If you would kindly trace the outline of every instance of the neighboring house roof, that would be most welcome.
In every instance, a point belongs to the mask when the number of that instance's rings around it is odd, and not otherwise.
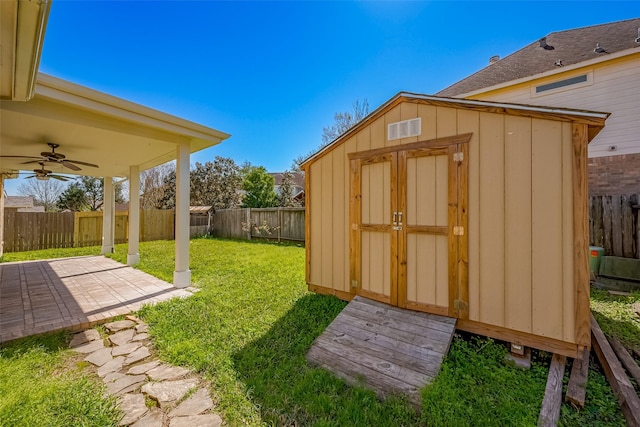
[[[640,18],[551,33],[545,37],[492,64],[435,94],[438,96],[455,97],[485,88],[555,70],[560,70],[565,67],[587,61],[600,59],[605,60],[612,55],[630,49],[640,49],[640,42],[637,41],[640,36]]]
[[[30,196],[22,197],[24,196],[5,196],[4,204],[5,208],[30,208],[34,207],[34,199]]]
[[[300,172],[293,171],[292,173],[294,180],[294,185],[298,187],[304,188],[305,177],[304,173]],[[284,173],[269,173],[275,179],[274,185],[278,186],[281,185],[284,178]]]

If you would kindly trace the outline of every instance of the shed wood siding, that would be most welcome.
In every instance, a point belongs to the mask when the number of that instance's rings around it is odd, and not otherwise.
[[[612,114],[607,121],[607,125],[589,145],[589,157],[594,157],[640,153],[640,123],[637,119],[640,113],[640,56],[639,52],[618,59],[570,71],[512,86],[469,96],[469,99],[479,99],[492,101],[574,108],[611,112]],[[535,86],[557,81],[592,72],[592,84],[576,87],[568,86],[558,91],[552,91],[535,95]],[[616,146],[616,151],[610,152],[607,147]]]
[[[351,230],[349,215],[350,153],[472,132],[469,144],[468,270],[469,282],[469,320],[569,343],[576,343],[575,317],[574,252],[572,165],[572,124],[568,122],[403,102],[388,111],[306,166],[310,182],[309,205],[309,283],[310,289],[335,294],[346,300],[353,296],[350,280],[349,241]],[[362,276],[378,293],[386,286],[388,265],[363,253]],[[421,136],[392,141],[386,141],[387,124],[417,117],[423,119]],[[447,250],[435,238],[434,242],[408,242],[409,260],[433,256],[432,252]],[[420,176],[420,168],[414,168],[407,185],[410,191],[429,192],[429,178]],[[424,295],[425,301],[445,306],[446,285],[434,295]],[[367,174],[363,172],[363,185],[374,185],[381,189],[374,197],[385,198],[386,182],[367,183]],[[373,200],[362,200],[362,219],[368,221],[368,206]],[[411,159],[412,162],[432,162],[434,158]],[[388,223],[389,215],[371,222]],[[363,233],[362,238],[385,238],[376,236]],[[409,271],[409,278],[420,273]],[[408,284],[408,292],[417,292]],[[369,167],[385,167],[380,163]]]

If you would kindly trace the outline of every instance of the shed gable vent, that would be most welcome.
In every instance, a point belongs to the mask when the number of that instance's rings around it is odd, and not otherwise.
[[[393,140],[410,137],[417,136],[421,134],[421,118],[417,118],[413,119],[407,120],[392,123],[388,125],[388,140]]]

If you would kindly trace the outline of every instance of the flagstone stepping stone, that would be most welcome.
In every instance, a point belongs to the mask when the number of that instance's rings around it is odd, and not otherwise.
[[[161,363],[158,361],[154,361],[142,364],[141,364],[130,368],[127,372],[127,374],[134,375],[145,373],[159,365]]]
[[[142,392],[148,394],[153,399],[159,402],[161,406],[166,403],[175,401],[181,399],[190,390],[197,385],[197,379],[184,379],[186,380],[166,381],[154,383],[146,383],[142,388]]]
[[[87,356],[84,360],[93,364],[94,365],[99,367],[102,366],[113,359],[111,352],[111,348],[102,348],[102,349],[95,351]]]
[[[141,341],[145,340],[149,338],[149,334],[147,333],[140,333],[136,335],[132,338],[133,343],[134,342]]]
[[[124,389],[137,384],[140,385],[146,380],[146,376],[144,375],[130,376],[132,375],[125,375],[125,376],[115,381],[106,384],[108,392],[112,394],[116,394]]]
[[[135,333],[134,329],[126,329],[109,336],[109,340],[112,344],[117,345],[123,345],[129,343],[132,339]]]
[[[140,361],[146,358],[150,355],[149,349],[145,346],[142,346],[127,357],[123,364],[125,366],[127,366]]]
[[[97,372],[98,376],[103,377],[107,375],[108,373],[113,372],[119,371],[122,367],[125,360],[124,356],[120,356],[113,359],[102,366],[98,368]]]
[[[178,417],[171,419],[169,426],[172,427],[218,427],[222,425],[222,419],[216,414],[203,414],[205,415],[186,416],[182,417]]]
[[[130,427],[162,427],[163,423],[163,414],[161,410],[156,408],[152,409],[143,417]]]
[[[199,390],[183,402],[168,415],[171,417],[178,417],[198,415],[212,408],[213,406],[213,402],[209,394],[208,390],[203,388]]]
[[[126,375],[122,373],[118,372],[110,372],[112,373],[108,373],[103,379],[104,384],[105,383],[112,382],[125,377]]]
[[[125,414],[119,424],[121,426],[129,425],[135,422],[148,412],[147,406],[146,408],[144,394],[136,393],[123,394],[119,407]]]
[[[142,323],[142,320],[137,317],[133,315],[128,315],[124,317],[126,318],[124,319],[132,321],[139,324]]]
[[[73,348],[74,351],[87,354],[88,353],[92,353],[103,348],[104,348],[104,344],[102,340],[95,340],[97,341],[92,341],[85,344],[80,345],[77,347]]]
[[[186,375],[190,373],[189,369],[162,364],[157,367],[152,369],[147,372],[147,374],[151,379],[155,381],[170,380],[177,379]]]
[[[140,324],[135,327],[137,333],[144,333],[148,332],[148,325],[144,324]]]
[[[76,347],[82,344],[92,341],[100,340],[101,338],[99,332],[93,329],[91,329],[75,334],[72,339],[69,345],[72,348]]]
[[[112,349],[112,355],[115,356],[123,355],[127,355],[133,352],[139,348],[140,348],[142,344],[140,343],[128,343],[126,344],[117,346]]]
[[[133,321],[129,320],[119,320],[121,321],[116,321],[108,323],[104,325],[109,331],[113,332],[117,332],[121,330],[126,329],[132,328],[135,324]]]

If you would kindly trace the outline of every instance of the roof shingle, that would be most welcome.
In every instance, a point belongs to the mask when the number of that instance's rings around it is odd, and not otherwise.
[[[559,68],[556,62],[561,61],[562,67],[575,64],[625,50],[636,48],[640,49],[640,43],[635,41],[639,36],[640,18],[551,33],[544,38],[534,42],[437,93],[437,96],[453,97],[514,80],[532,76]],[[594,50],[597,44],[605,51],[600,53]],[[546,45],[540,41],[546,40]]]

